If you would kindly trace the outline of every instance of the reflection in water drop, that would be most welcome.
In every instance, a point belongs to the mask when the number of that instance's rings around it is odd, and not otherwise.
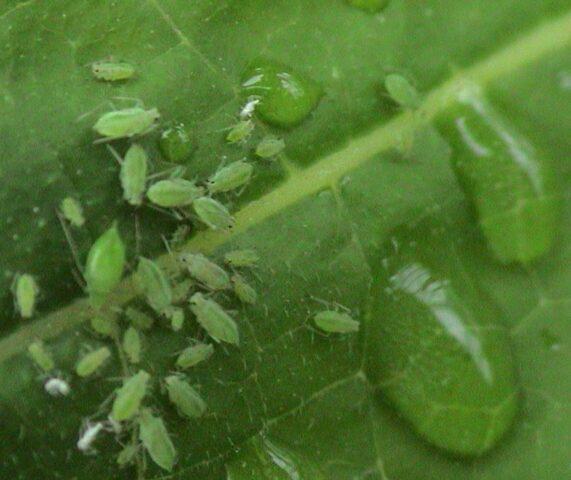
[[[285,65],[269,60],[259,59],[250,65],[243,77],[242,90],[245,98],[254,98],[258,101],[253,111],[263,120],[273,126],[284,128],[290,128],[300,123],[315,109],[323,94],[323,90],[316,82]]]

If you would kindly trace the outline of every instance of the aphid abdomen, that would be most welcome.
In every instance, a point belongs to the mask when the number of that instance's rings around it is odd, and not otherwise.
[[[483,232],[491,249],[499,260],[506,263],[513,262],[529,263],[547,252],[554,242],[560,211],[554,176],[549,160],[536,151],[523,135],[512,125],[499,115],[474,87],[461,92],[455,105],[439,122],[440,129],[452,147],[452,164],[459,181],[468,198],[473,205]]]

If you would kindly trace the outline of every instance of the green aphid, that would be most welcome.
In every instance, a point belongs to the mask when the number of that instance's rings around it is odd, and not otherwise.
[[[187,240],[191,231],[190,225],[179,225],[175,230],[171,236],[170,241],[171,248],[181,247]]]
[[[167,161],[175,163],[182,163],[190,156],[193,150],[193,142],[184,124],[180,123],[164,130],[161,134],[159,141],[159,147],[163,155]]]
[[[87,284],[87,290],[94,303],[99,304],[103,301],[104,297],[112,291],[120,281],[122,277],[126,260],[126,250],[120,235],[116,224],[115,224],[96,240],[89,251],[86,263],[84,276]]]
[[[159,181],[155,183],[148,189],[147,196],[152,203],[158,206],[166,208],[175,208],[187,206],[191,204],[198,198],[204,195],[204,188],[198,186],[192,181],[180,178],[173,178]]]
[[[248,267],[252,267],[256,265],[259,261],[259,257],[258,253],[254,250],[250,249],[243,249],[241,250],[235,250],[227,252],[224,256],[224,260],[229,266],[237,268]]]
[[[195,285],[194,281],[190,279],[186,279],[177,282],[173,286],[173,303],[176,304],[184,302],[188,300],[191,293]]]
[[[199,343],[186,348],[177,356],[176,365],[178,368],[185,369],[189,368],[209,359],[214,353],[214,347],[210,344]]]
[[[139,144],[133,144],[126,153],[125,157],[121,163],[120,176],[120,180],[123,191],[123,198],[130,204],[136,206],[141,205],[146,188],[147,175],[148,171],[148,156],[145,150]]]
[[[38,284],[32,275],[28,274],[17,274],[12,284],[12,291],[14,298],[15,307],[20,316],[26,319],[30,318],[34,315],[38,298],[40,291]]]
[[[114,318],[112,318],[102,315],[96,315],[90,318],[90,325],[93,330],[97,333],[103,336],[110,337],[114,337],[118,332],[118,326]]]
[[[179,257],[181,264],[187,269],[190,276],[199,282],[207,288],[211,290],[220,290],[230,288],[230,279],[228,273],[215,263],[210,260],[205,256],[201,254],[182,253]]]
[[[193,208],[200,221],[201,221],[213,230],[229,230],[235,225],[235,219],[232,217],[227,208],[218,201],[209,197],[203,197],[196,199],[193,203]]]
[[[128,359],[130,363],[135,364],[140,363],[141,357],[141,353],[142,345],[141,336],[138,330],[133,327],[129,327],[126,331],[123,338],[122,346]]]
[[[257,302],[257,293],[253,287],[251,287],[241,275],[236,274],[232,276],[231,280],[232,280],[234,291],[236,295],[241,302],[253,305]]]
[[[73,226],[78,228],[82,227],[85,223],[85,219],[82,206],[79,201],[72,197],[67,197],[62,200],[60,205],[60,209],[61,213],[66,220]]]
[[[163,270],[153,261],[144,257],[140,257],[136,274],[136,279],[140,290],[143,294],[150,307],[154,309],[156,312],[161,313],[172,304],[173,295],[172,294],[172,288],[169,280]]]
[[[178,307],[172,307],[172,306],[163,311],[163,314],[169,319],[171,323],[171,327],[174,332],[179,331],[183,328],[185,319],[184,310]]]
[[[107,347],[101,347],[99,349],[89,352],[80,359],[75,368],[77,375],[81,377],[87,377],[91,375],[101,368],[111,356],[111,350]]]
[[[226,138],[227,141],[232,144],[241,142],[248,138],[254,130],[255,126],[254,121],[247,119],[249,120],[242,120],[240,121],[232,127]]]
[[[109,141],[124,138],[129,138],[140,135],[144,135],[155,129],[160,118],[160,113],[156,108],[146,109],[139,107],[134,107],[108,112],[104,114],[98,119],[93,128],[99,134],[103,137],[100,141]]]
[[[158,466],[167,471],[171,471],[174,466],[176,457],[176,450],[169,435],[163,420],[159,417],[154,417],[149,409],[143,409],[138,420],[139,428],[139,438],[142,444],[149,454],[151,458]]]
[[[419,107],[421,103],[421,99],[420,95],[416,89],[404,76],[397,74],[390,74],[385,79],[385,88],[395,102],[404,108],[415,109]]]
[[[137,445],[129,444],[123,448],[120,452],[117,457],[117,463],[120,468],[126,467],[134,462],[138,449]]]
[[[111,59],[106,60],[101,60],[92,63],[91,67],[93,75],[98,79],[111,82],[116,81],[123,81],[132,78],[135,73],[135,68],[131,63],[120,61],[114,61]]]
[[[125,311],[125,316],[132,326],[140,330],[147,330],[151,329],[155,322],[154,318],[139,310],[133,307],[128,307]]]
[[[50,353],[46,349],[44,345],[41,341],[36,341],[28,346],[28,353],[30,357],[38,367],[46,373],[51,371],[55,369],[55,363]]]
[[[229,343],[235,345],[239,345],[239,334],[237,324],[223,308],[216,301],[206,298],[202,293],[196,293],[191,297],[190,304],[190,309],[195,315],[198,322],[215,341]]]
[[[190,418],[199,418],[206,412],[207,408],[206,403],[197,391],[186,381],[178,375],[172,375],[165,378],[165,382],[167,389],[169,399],[171,402],[177,409],[181,415]]]
[[[207,184],[210,194],[226,192],[242,187],[249,182],[252,176],[254,168],[250,163],[241,160],[232,163],[220,169],[208,179]]]
[[[339,312],[331,310],[327,310],[317,313],[314,317],[314,321],[317,327],[328,333],[351,333],[359,331],[360,323],[352,318],[351,316],[346,313]]]
[[[255,153],[258,157],[266,159],[274,157],[280,153],[285,149],[285,143],[283,139],[275,136],[275,135],[268,134],[259,143],[256,148]]]
[[[139,411],[142,401],[146,394],[147,390],[147,386],[150,379],[150,375],[142,369],[138,373],[124,380],[123,386],[117,390],[115,399],[112,407],[111,418],[118,422],[129,420],[135,416]]]

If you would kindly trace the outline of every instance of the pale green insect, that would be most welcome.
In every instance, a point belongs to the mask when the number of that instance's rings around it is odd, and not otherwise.
[[[180,414],[189,418],[199,418],[206,412],[207,408],[206,403],[197,391],[186,381],[178,375],[172,375],[165,378],[165,382],[169,399],[177,408]]]
[[[133,307],[128,307],[125,311],[125,316],[132,326],[140,330],[147,330],[151,329],[153,325],[155,320],[150,316],[143,312]]]
[[[98,79],[111,82],[116,81],[121,81],[129,79],[133,77],[135,73],[135,67],[128,62],[116,61],[110,60],[104,60],[93,62],[91,68],[93,75]]]
[[[139,438],[141,442],[153,461],[160,467],[170,472],[174,466],[176,457],[176,450],[174,446],[163,421],[160,417],[154,417],[149,409],[143,409],[138,420],[139,426]]]
[[[243,186],[249,182],[252,176],[254,168],[250,163],[243,161],[236,161],[220,169],[212,176],[207,180],[208,189],[211,194],[226,192],[236,189]]]
[[[71,197],[67,197],[62,200],[60,205],[60,209],[63,216],[72,226],[77,227],[82,227],[85,223],[85,219],[82,206],[79,201]]]
[[[329,333],[351,333],[359,331],[360,323],[354,319],[348,314],[331,310],[327,310],[317,313],[314,317],[315,324],[322,330]]]
[[[120,468],[122,468],[134,462],[138,449],[137,445],[129,444],[123,448],[117,457],[117,463]]]
[[[160,267],[153,261],[144,257],[140,257],[136,275],[136,279],[140,290],[145,297],[150,307],[153,308],[156,312],[161,313],[171,305],[173,296],[171,285],[166,275]]]
[[[28,346],[28,353],[30,357],[39,368],[45,372],[49,372],[55,369],[55,363],[50,353],[46,349],[44,345],[41,341],[36,341]]]
[[[171,327],[173,331],[180,331],[183,327],[185,318],[184,311],[182,308],[170,306],[163,311],[163,315],[168,319],[169,319],[171,323]]]
[[[214,347],[210,344],[199,343],[186,348],[180,353],[176,361],[176,366],[182,369],[187,369],[209,359],[214,353]]]
[[[390,74],[385,79],[385,88],[394,101],[401,106],[406,108],[415,109],[419,107],[421,103],[421,97],[416,89],[404,76],[397,74]]]
[[[116,335],[118,331],[118,327],[116,322],[114,318],[110,318],[102,315],[97,315],[90,318],[90,325],[93,330],[97,333],[103,336],[107,336],[112,337]]]
[[[251,287],[241,275],[235,274],[237,275],[232,276],[232,281],[235,293],[239,300],[243,303],[251,304],[252,305],[256,303],[258,297],[257,293],[253,287]]]
[[[193,208],[199,219],[209,227],[214,230],[227,230],[233,227],[235,223],[235,219],[231,215],[226,207],[216,200],[209,197],[203,197],[196,199],[193,203]]]
[[[257,264],[259,260],[259,255],[255,250],[249,249],[244,249],[240,250],[235,250],[227,252],[224,256],[224,262],[233,267],[239,268],[244,267],[251,267]]]
[[[285,144],[284,140],[273,135],[269,134],[264,137],[257,146],[255,152],[258,157],[267,159],[274,157],[280,153],[285,149]]]
[[[26,319],[30,318],[34,315],[38,296],[40,292],[37,282],[31,274],[17,274],[12,285],[12,291],[14,298],[15,307],[21,317]]]
[[[111,350],[107,347],[102,347],[98,349],[88,353],[82,357],[76,365],[75,369],[78,376],[83,377],[88,377],[94,373],[104,365],[111,356]]]
[[[181,303],[188,300],[188,298],[194,287],[195,283],[192,279],[186,279],[176,283],[173,287],[173,303],[176,304]]]
[[[120,180],[123,191],[123,197],[130,205],[138,206],[142,204],[143,197],[145,192],[146,186],[148,167],[148,156],[145,150],[139,144],[133,144],[126,153],[125,157],[121,163],[120,176]]]
[[[255,125],[253,121],[248,119],[240,121],[232,127],[226,138],[229,143],[238,143],[244,140],[250,136],[254,129]]]
[[[113,289],[121,280],[126,260],[126,254],[125,247],[121,238],[116,224],[115,224],[96,240],[89,251],[86,263],[84,276],[87,284],[87,290],[92,300],[96,305],[100,305],[104,300],[105,296],[110,293]]]
[[[142,369],[138,373],[124,380],[123,386],[117,390],[116,396],[112,407],[111,418],[115,421],[119,422],[129,420],[135,416],[139,411],[142,401],[146,394],[147,390],[147,385],[150,379],[150,375]]]
[[[141,336],[137,329],[133,327],[129,327],[126,331],[124,335],[122,345],[126,355],[129,360],[131,364],[139,364],[141,357],[141,351],[142,347]]]
[[[188,271],[191,276],[207,288],[211,290],[222,290],[230,287],[230,278],[226,271],[203,255],[199,254],[184,253],[179,256],[180,262]]]
[[[235,345],[239,345],[239,334],[237,324],[223,308],[216,301],[206,298],[202,293],[195,293],[190,300],[190,309],[195,315],[198,322],[215,341],[219,342],[223,341]]]
[[[104,114],[98,119],[93,128],[99,134],[104,138],[98,141],[109,141],[124,138],[129,138],[139,135],[144,135],[155,129],[160,118],[160,113],[156,108],[146,109],[139,107],[134,107],[108,112]]]
[[[204,188],[197,186],[194,182],[180,178],[162,180],[153,184],[147,192],[147,196],[152,203],[161,207],[170,208],[174,208],[188,206],[195,200],[204,194]]]

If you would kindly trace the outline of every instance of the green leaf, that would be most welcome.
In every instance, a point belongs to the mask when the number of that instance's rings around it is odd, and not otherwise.
[[[209,406],[203,418],[182,421],[160,388],[161,379],[173,370],[176,354],[190,345],[188,337],[203,335],[194,321],[187,321],[181,333],[158,326],[147,332],[140,367],[152,375],[145,405],[162,418],[178,454],[171,479],[225,479],[226,465],[251,453],[251,446],[265,438],[334,479],[385,479],[550,480],[569,476],[571,346],[571,165],[569,161],[571,120],[571,3],[567,0],[392,1],[380,14],[367,13],[341,0],[242,0],[54,1],[47,2],[6,0],[0,7],[0,133],[0,333],[0,478],[81,478],[100,479],[162,478],[163,472],[148,459],[119,470],[116,460],[121,448],[109,432],[96,439],[97,456],[84,456],[75,447],[83,420],[109,411],[111,394],[119,387],[127,367],[115,359],[97,376],[80,380],[72,372],[83,346],[96,344],[87,324],[93,313],[74,273],[85,261],[90,246],[116,219],[128,249],[131,273],[139,255],[157,259],[163,267],[172,267],[172,258],[165,254],[161,236],[173,233],[177,220],[145,206],[136,209],[123,202],[118,165],[103,144],[96,144],[92,127],[111,99],[120,107],[133,105],[116,97],[133,97],[160,111],[165,125],[183,123],[196,143],[196,151],[185,159],[189,178],[207,179],[222,164],[247,158],[256,163],[254,178],[242,194],[220,197],[237,217],[233,232],[212,232],[198,225],[184,250],[212,255],[221,265],[225,251],[254,248],[260,256],[259,267],[243,275],[258,292],[258,303],[245,306],[227,296],[219,301],[232,312],[240,331],[240,347],[216,345],[214,356],[184,372]],[[322,335],[310,327],[316,312],[341,305],[363,322],[381,246],[394,228],[430,213],[445,222],[448,235],[439,248],[496,302],[509,330],[523,396],[521,410],[511,431],[491,454],[469,461],[447,455],[420,438],[386,401],[363,372],[364,346],[371,338],[366,322],[357,335]],[[565,210],[557,244],[549,255],[525,268],[500,264],[492,257],[450,166],[450,147],[431,122],[451,106],[456,91],[467,78],[481,85],[493,106],[555,164]],[[285,132],[259,122],[247,143],[229,144],[225,138],[244,104],[239,85],[249,64],[260,56],[287,66],[323,87],[324,96],[302,124]],[[41,375],[26,353],[30,343],[42,339],[72,390],[68,397],[49,397],[43,388]],[[10,288],[16,273],[30,273],[38,282],[41,293],[34,318],[24,321],[15,313]],[[400,111],[386,95],[383,79],[392,72],[404,75],[424,98],[418,112]],[[89,64],[112,55],[135,66],[137,75],[125,82],[97,82]],[[74,241],[71,249],[55,211],[66,196],[81,201],[87,225],[67,229]],[[286,147],[272,162],[255,158],[255,146],[269,133],[284,139]],[[173,166],[161,159],[158,130],[140,139],[156,172]],[[127,305],[137,293],[129,275],[108,300],[111,306]],[[128,141],[113,143],[123,157]]]

